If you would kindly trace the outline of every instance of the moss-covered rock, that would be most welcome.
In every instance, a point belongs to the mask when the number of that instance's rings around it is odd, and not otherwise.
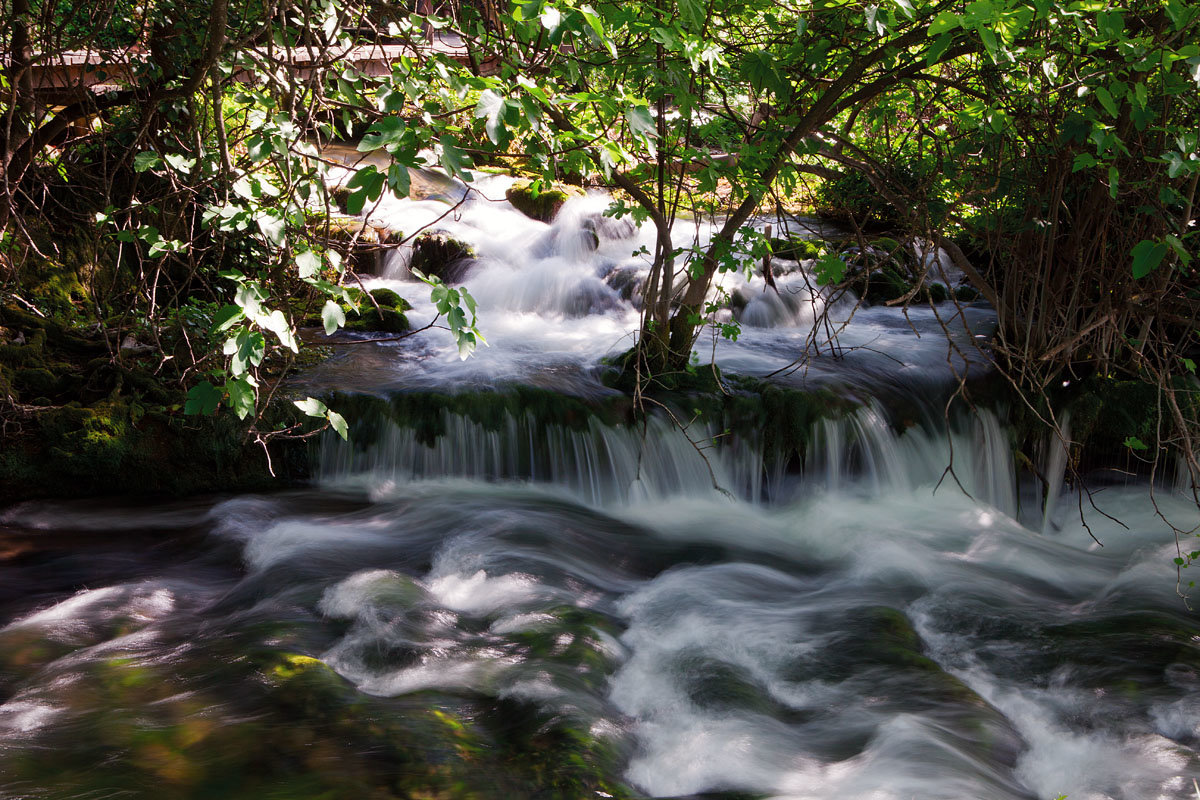
[[[819,258],[824,242],[806,239],[796,236],[788,238],[772,238],[770,242],[772,254],[778,257],[796,261],[801,261]]]
[[[367,293],[357,289],[348,290],[358,309],[350,305],[342,304],[347,318],[345,329],[353,331],[372,331],[398,333],[408,330],[410,325],[404,313],[412,308],[411,304],[390,289],[378,288]]]
[[[506,190],[505,197],[513,207],[530,218],[546,222],[552,221],[567,200],[574,196],[583,196],[583,192],[578,188],[567,184],[545,183],[539,180],[522,180],[517,181]]]
[[[465,275],[475,255],[474,250],[466,243],[456,239],[444,232],[436,232],[430,231],[417,236],[412,245],[413,250],[410,266],[426,275],[436,276],[448,284],[458,283]]]

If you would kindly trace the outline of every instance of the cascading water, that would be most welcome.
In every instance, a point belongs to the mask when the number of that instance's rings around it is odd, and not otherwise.
[[[750,434],[705,416],[682,429],[655,416],[637,425],[586,418],[549,423],[532,410],[481,415],[442,410],[418,425],[376,420],[371,437],[321,443],[317,483],[309,490],[161,505],[25,504],[0,513],[0,798],[772,797],[800,800],[1007,800],[1193,798],[1200,765],[1200,644],[1193,615],[1175,594],[1173,539],[1157,512],[1181,524],[1195,520],[1195,506],[1163,490],[1151,506],[1145,486],[1109,487],[1082,504],[1059,499],[1063,461],[1050,443],[1042,466],[1052,497],[1018,483],[1002,419],[984,411],[941,426],[870,403],[814,421],[803,453],[782,453],[773,420]],[[523,380],[585,396],[608,393],[592,374],[600,355],[623,347],[634,320],[640,231],[618,227],[587,243],[603,200],[580,200],[549,227],[477,197],[439,223],[477,248],[467,283],[480,298],[491,348],[461,364],[435,337],[357,350],[307,380],[359,391],[388,386],[469,388]],[[859,309],[842,337],[843,359],[816,358],[792,379],[930,395],[949,370],[934,312]],[[789,362],[811,331],[813,294],[771,311],[755,278],[732,287],[747,294],[742,338],[715,347],[725,369],[765,373]],[[445,200],[388,201],[401,228],[450,208]],[[401,256],[384,284],[409,290]],[[438,196],[462,199],[448,183]]]
[[[483,177],[470,186],[418,172],[419,199],[385,196],[367,216],[370,223],[403,232],[435,231],[471,246],[475,256],[453,270],[479,301],[481,323],[490,344],[464,362],[447,338],[426,334],[417,341],[371,345],[380,352],[367,356],[357,347],[349,366],[339,357],[309,375],[310,386],[351,386],[368,391],[463,388],[535,383],[577,394],[604,393],[591,373],[602,359],[630,349],[637,328],[642,284],[648,273],[655,235],[649,226],[635,226],[630,219],[606,216],[612,198],[598,193],[570,199],[550,224],[533,220],[515,210],[503,197],[514,179],[504,176]],[[705,332],[696,348],[706,361],[711,354],[722,368],[741,375],[775,375],[776,380],[807,387],[833,384],[858,388],[871,397],[887,391],[912,392],[914,384],[943,383],[948,376],[981,370],[986,363],[974,346],[994,325],[994,314],[986,306],[944,303],[936,307],[915,305],[902,314],[887,306],[856,308],[852,293],[832,300],[805,264],[775,258],[776,288],[768,287],[761,276],[733,272],[722,275],[718,289],[729,297],[725,318],[736,317],[749,332],[733,342]],[[412,238],[389,255],[381,276],[364,278],[365,286],[392,288],[414,305],[411,321],[420,325],[436,316],[426,288],[408,275]],[[674,244],[684,253],[706,246],[717,227],[715,221],[681,220],[673,230]],[[785,218],[788,229],[801,236],[835,235],[815,220]],[[779,220],[754,221],[782,233]],[[931,274],[948,280],[941,262]]]

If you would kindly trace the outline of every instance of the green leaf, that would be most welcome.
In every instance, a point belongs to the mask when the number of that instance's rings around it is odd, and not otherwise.
[[[299,276],[302,279],[310,278],[319,273],[321,266],[321,257],[311,250],[304,250],[297,254],[295,260]]]
[[[1132,267],[1132,274],[1135,279],[1140,279],[1154,271],[1161,263],[1168,251],[1168,244],[1143,239],[1131,249],[1131,255],[1133,260]]]
[[[962,22],[958,15],[949,11],[943,11],[936,16],[930,25],[928,31],[929,37],[934,37],[961,27]]]
[[[1124,440],[1123,445],[1129,449],[1143,451],[1148,450],[1148,446],[1137,437],[1135,436],[1129,436]]]
[[[161,157],[156,153],[152,151],[143,151],[136,154],[133,161],[133,165],[136,172],[141,173],[162,166],[163,163]]]
[[[359,169],[347,184],[347,188],[351,190],[347,202],[347,211],[353,215],[360,215],[367,201],[376,202],[381,196],[387,178],[373,165],[368,165]]]
[[[838,254],[830,252],[823,255],[814,265],[818,284],[827,285],[840,283],[843,279],[847,265]]]
[[[406,129],[406,124],[399,116],[385,118],[375,122],[370,126],[357,147],[359,152],[367,152],[382,148],[390,144],[402,142]]]
[[[295,406],[307,415],[313,417],[326,417],[328,409],[326,405],[321,401],[312,397],[307,397],[302,400],[293,401]]]
[[[993,61],[999,61],[999,46],[996,35],[990,28],[984,27],[980,27],[978,31],[985,47]]]
[[[346,320],[344,311],[338,303],[332,300],[328,300],[324,305],[322,309],[321,315],[326,335],[331,335],[339,328],[345,325]]]
[[[1096,97],[1107,112],[1114,118],[1118,116],[1119,110],[1117,105],[1110,92],[1105,87],[1095,87],[1095,93]]]
[[[489,89],[481,93],[475,111],[475,118],[485,118],[485,129],[489,139],[495,144],[499,145],[505,136],[504,117],[506,106],[506,101],[501,95]]]
[[[234,305],[225,305],[216,312],[213,319],[213,332],[223,332],[238,322],[242,320],[245,316],[241,307]]]
[[[691,31],[696,32],[702,30],[705,20],[705,8],[701,0],[679,0],[678,6],[681,18],[686,27]]]
[[[402,199],[408,197],[411,187],[411,178],[408,167],[402,164],[394,163],[389,166],[387,177],[388,186],[393,195]]]
[[[286,240],[286,221],[275,212],[264,212],[257,217],[256,221],[260,231],[269,243],[277,247],[282,247]]]
[[[1193,257],[1182,240],[1173,234],[1169,234],[1164,237],[1165,241],[1174,252],[1184,268],[1190,266]]]
[[[227,382],[225,389],[228,394],[230,406],[240,419],[244,419],[254,411],[255,405],[255,397],[253,387],[246,379],[234,379]]]
[[[580,11],[583,15],[586,22],[613,58],[617,58],[617,52],[615,46],[607,34],[603,23],[593,7],[589,5],[580,6]]]
[[[336,412],[331,410],[327,410],[325,415],[334,431],[344,440],[348,440],[348,426],[346,421],[343,416]]]
[[[189,173],[196,163],[196,159],[189,159],[182,155],[178,154],[167,154],[165,157],[166,162],[175,170],[186,174]]]
[[[250,365],[257,366],[261,363],[265,355],[265,340],[261,332],[255,331],[243,331],[231,340],[227,340],[225,348],[226,354],[232,355],[230,370],[236,377],[248,373]],[[234,342],[231,349],[230,341]]]
[[[947,32],[939,36],[930,47],[926,54],[925,60],[928,67],[939,61],[954,41],[954,33]]]
[[[467,170],[471,165],[470,157],[458,147],[455,140],[447,135],[442,135],[439,140],[442,151],[440,162],[450,175],[457,177],[469,183],[473,178]]]
[[[276,309],[265,317],[261,317],[257,321],[260,326],[274,333],[280,341],[281,344],[294,352],[299,352],[298,345],[294,337],[289,321],[282,311]]]
[[[648,108],[639,106],[630,105],[625,108],[625,117],[633,134],[643,140],[649,150],[651,157],[655,157],[656,151],[655,141],[657,134],[656,123]]]
[[[188,391],[183,413],[190,415],[210,415],[215,412],[223,397],[222,393],[218,390],[207,380],[194,386]]]

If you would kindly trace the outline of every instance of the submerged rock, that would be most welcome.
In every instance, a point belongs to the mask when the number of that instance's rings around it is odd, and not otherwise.
[[[585,216],[581,222],[581,226],[586,230],[594,232],[598,240],[609,241],[618,241],[633,238],[639,229],[631,216],[614,217],[604,213]]]

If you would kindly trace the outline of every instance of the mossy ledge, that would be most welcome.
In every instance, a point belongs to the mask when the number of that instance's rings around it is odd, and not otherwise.
[[[39,318],[11,306],[0,307],[0,329],[20,332],[21,343],[0,343],[0,504],[47,497],[113,495],[140,496],[177,496],[218,491],[250,491],[280,488],[308,474],[307,447],[301,442],[275,441],[271,446],[270,464],[262,448],[249,445],[248,424],[225,412],[212,417],[183,416],[184,388],[155,376],[153,366],[160,356],[136,357],[98,336],[92,338],[55,320]],[[283,428],[301,420],[301,414],[287,401],[272,403],[258,423],[260,430]]]
[[[386,397],[368,394],[333,392],[323,397],[329,406],[344,414],[350,425],[350,438],[356,447],[365,448],[380,440],[384,428],[391,425],[414,430],[419,441],[429,446],[446,433],[447,414],[462,416],[490,431],[499,431],[514,417],[529,416],[537,428],[551,426],[583,431],[594,421],[605,426],[634,425],[640,413],[631,394],[617,391],[599,397],[583,398],[534,387],[515,385],[504,389],[454,393],[402,392]],[[703,378],[676,382],[669,386],[658,385],[645,396],[652,398],[648,413],[672,413],[677,420],[695,421],[723,433],[726,438],[745,440],[763,448],[763,457],[797,467],[802,463],[815,423],[822,419],[841,416],[858,407],[856,402],[828,390],[801,391],[751,379],[725,378],[723,391],[708,386]]]

